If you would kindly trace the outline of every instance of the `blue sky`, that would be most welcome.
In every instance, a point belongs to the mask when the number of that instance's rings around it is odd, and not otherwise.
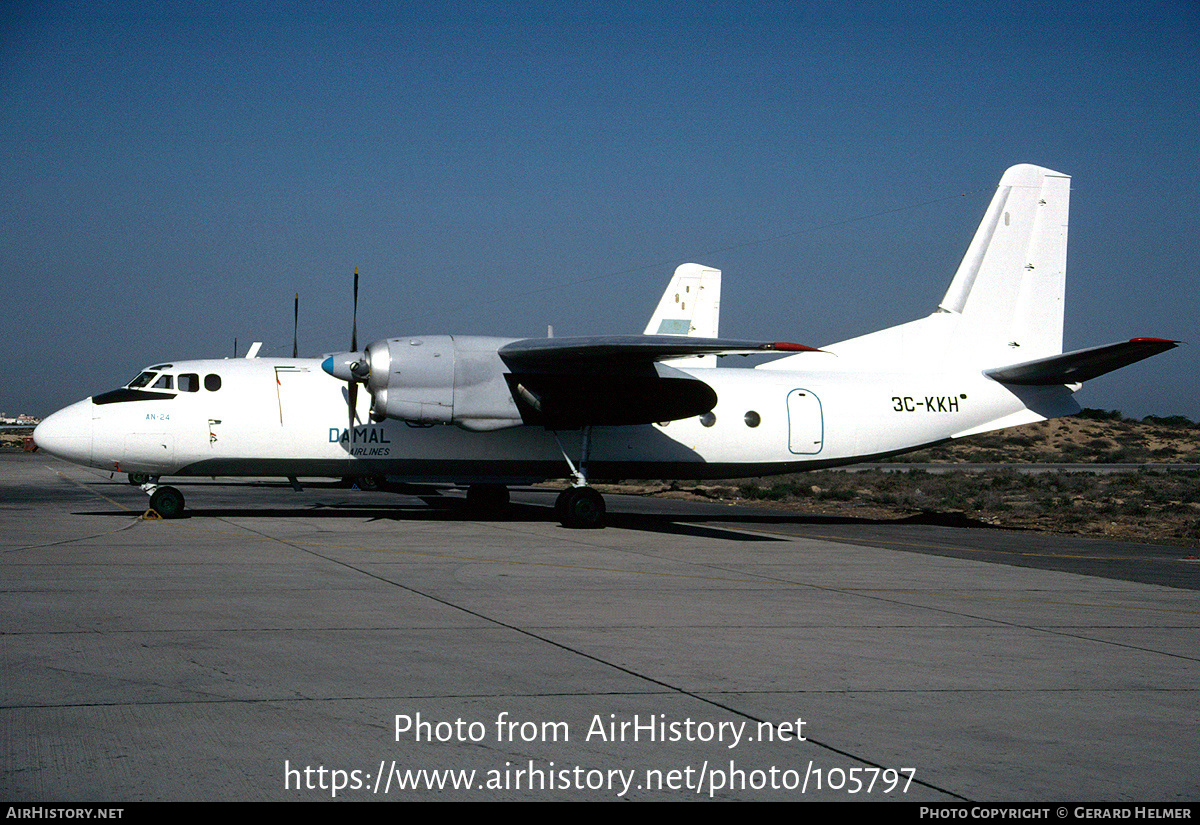
[[[265,354],[290,354],[293,294],[301,293],[301,354],[343,350],[349,342],[351,276],[361,269],[360,340],[425,331],[530,336],[640,332],[676,264],[694,260],[723,269],[722,334],[821,345],[928,314],[940,299],[1004,168],[1023,161],[1073,175],[1065,345],[1073,349],[1146,334],[1192,341],[1188,346],[1090,383],[1078,396],[1085,406],[1200,418],[1195,322],[1199,294],[1200,3],[1073,4],[729,3],[104,3],[15,2],[0,7],[0,257],[8,293],[9,368],[0,379],[0,411],[43,413],[126,382],[149,362],[224,355],[262,339]]]

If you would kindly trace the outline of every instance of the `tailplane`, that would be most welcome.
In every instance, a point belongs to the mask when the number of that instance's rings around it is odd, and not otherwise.
[[[1044,386],[1078,384],[1136,362],[1176,347],[1179,342],[1167,339],[1151,338],[1139,338],[1080,350],[998,368],[986,370],[984,374],[1004,384],[1020,386]]]

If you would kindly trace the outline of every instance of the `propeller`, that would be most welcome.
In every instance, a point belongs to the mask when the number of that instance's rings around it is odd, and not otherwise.
[[[357,309],[359,286],[359,270],[355,266],[353,285],[353,306],[350,354],[351,362],[347,365],[349,369],[347,398],[348,402],[348,432],[352,433],[356,415],[359,383],[364,382],[369,375],[370,370],[367,362],[365,353],[359,353],[357,343]]]
[[[357,310],[359,278],[357,266],[354,273],[353,290],[353,315],[350,351],[329,356],[322,363],[322,369],[327,373],[347,383],[348,421],[348,430],[353,431],[357,406],[359,384],[366,383],[371,373],[370,365],[367,353],[358,351],[357,340]]]

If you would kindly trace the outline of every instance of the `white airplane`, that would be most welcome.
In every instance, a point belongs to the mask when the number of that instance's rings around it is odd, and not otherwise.
[[[148,367],[126,386],[71,405],[43,420],[33,435],[40,448],[77,464],[130,474],[150,496],[150,507],[166,518],[182,514],[185,500],[177,488],[159,484],[162,476],[344,477],[468,485],[468,502],[495,507],[508,503],[507,486],[561,477],[574,480],[556,502],[564,526],[599,526],[606,510],[602,496],[587,484],[593,479],[749,477],[844,465],[895,455],[961,437],[1079,412],[1073,394],[1082,382],[1176,346],[1173,340],[1142,338],[1062,353],[1069,177],[1037,166],[1019,165],[1007,170],[943,300],[929,317],[817,349],[796,344],[726,340],[718,337],[720,273],[692,263],[679,267],[643,336],[520,339],[424,334],[378,340],[359,352],[355,322],[350,351],[320,359],[256,358],[169,362]],[[788,355],[750,369],[718,368],[715,356],[766,352]]]

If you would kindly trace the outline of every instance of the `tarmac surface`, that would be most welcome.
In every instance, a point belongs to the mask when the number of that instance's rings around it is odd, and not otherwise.
[[[1193,802],[1200,798],[1196,735],[1200,728],[1200,563],[1185,549],[906,522],[812,518],[717,504],[608,496],[610,527],[568,531],[552,518],[553,490],[517,490],[508,517],[492,521],[467,514],[459,491],[418,497],[306,484],[201,481],[183,485],[190,517],[169,521],[142,519],[146,495],[123,481],[38,454],[0,453],[0,667],[0,797],[12,802],[123,802],[143,800],[685,800],[899,800],[913,802]]]

